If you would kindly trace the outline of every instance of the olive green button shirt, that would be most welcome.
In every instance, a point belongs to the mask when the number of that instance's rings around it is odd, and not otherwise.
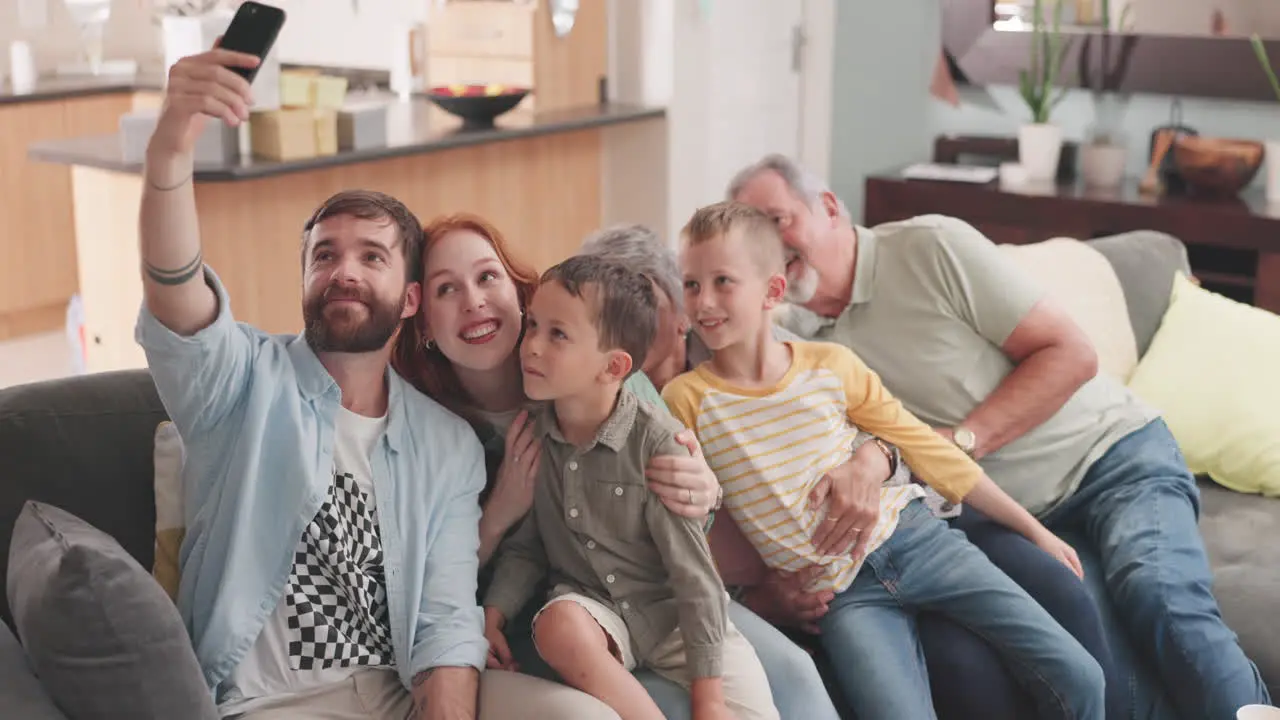
[[[647,487],[644,471],[652,457],[689,452],[673,438],[684,426],[649,403],[638,402],[635,394],[623,387],[613,413],[600,427],[594,441],[581,449],[567,442],[560,432],[552,404],[546,402],[535,413],[542,451],[532,510],[513,533],[500,545],[493,578],[483,602],[509,619],[518,614],[544,576],[549,574],[552,598],[570,592],[580,593],[607,605],[625,621],[638,663],[643,664],[654,648],[677,628],[681,630],[691,678],[720,676],[728,597],[714,565],[701,520],[684,518],[669,511]]]

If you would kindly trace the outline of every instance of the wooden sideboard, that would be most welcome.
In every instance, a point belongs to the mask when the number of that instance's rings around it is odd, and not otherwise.
[[[868,177],[865,187],[864,223],[869,226],[925,214],[942,214],[966,220],[998,243],[1032,243],[1055,237],[1087,239],[1141,229],[1161,231],[1177,237],[1187,245],[1192,269],[1203,286],[1231,298],[1280,313],[1280,208],[1268,208],[1261,191],[1249,190],[1236,199],[1211,200],[1185,196],[1148,197],[1137,193],[1137,180],[1128,180],[1117,190],[1090,190],[1079,184],[1061,184],[1033,190],[1005,190],[996,181],[985,185],[902,179],[897,172]]]

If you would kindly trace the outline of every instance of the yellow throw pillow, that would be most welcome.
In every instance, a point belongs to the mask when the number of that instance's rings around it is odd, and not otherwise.
[[[164,421],[157,426],[154,438],[154,489],[156,505],[156,519],[153,576],[172,599],[176,601],[180,574],[179,569],[179,553],[185,534],[183,519],[181,475],[184,458],[184,451],[181,438],[172,422]]]
[[[1161,411],[1193,472],[1206,474],[1219,484],[1236,491],[1280,497],[1280,316],[1205,290],[1180,274],[1175,280],[1171,302],[1150,347],[1127,383],[1135,394]]]

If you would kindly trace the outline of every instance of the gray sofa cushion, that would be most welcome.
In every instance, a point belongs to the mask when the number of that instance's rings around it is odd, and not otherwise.
[[[28,665],[23,649],[6,625],[0,623],[0,709],[5,717],[26,720],[68,720],[42,686]]]
[[[154,545],[155,508],[153,485],[152,447],[155,428],[166,416],[147,370],[104,373],[2,389],[0,393],[0,492],[0,578],[4,578],[12,525],[28,499],[46,502],[74,514],[115,538],[143,567],[151,568]],[[0,592],[0,619],[11,622],[4,594]]]
[[[1135,336],[1139,358],[1146,353],[1169,305],[1175,273],[1180,271],[1189,275],[1190,268],[1185,245],[1172,236],[1154,231],[1135,231],[1091,240],[1089,244],[1104,255],[1114,268],[1125,294],[1128,312]]]
[[[1280,500],[1238,493],[1202,479],[1199,484],[1202,498],[1201,530],[1214,574],[1214,592],[1228,626],[1238,635],[1244,651],[1257,664],[1273,698],[1280,698],[1280,627],[1275,622],[1276,609],[1280,604],[1280,545],[1273,540],[1280,535]]]
[[[153,577],[112,538],[73,515],[51,506],[31,501],[16,521],[12,538],[6,588],[15,624],[31,665],[43,685],[70,717],[82,720],[129,718],[133,720],[216,719],[217,713],[177,609]]]

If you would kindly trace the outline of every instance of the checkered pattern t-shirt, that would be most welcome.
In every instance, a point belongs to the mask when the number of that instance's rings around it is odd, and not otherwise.
[[[361,668],[393,666],[381,537],[377,517],[370,456],[385,429],[385,418],[373,419],[340,409],[336,425],[333,478],[320,510],[299,539],[282,598],[249,653],[232,674],[219,712],[224,716],[266,708],[279,699],[344,680]]]

